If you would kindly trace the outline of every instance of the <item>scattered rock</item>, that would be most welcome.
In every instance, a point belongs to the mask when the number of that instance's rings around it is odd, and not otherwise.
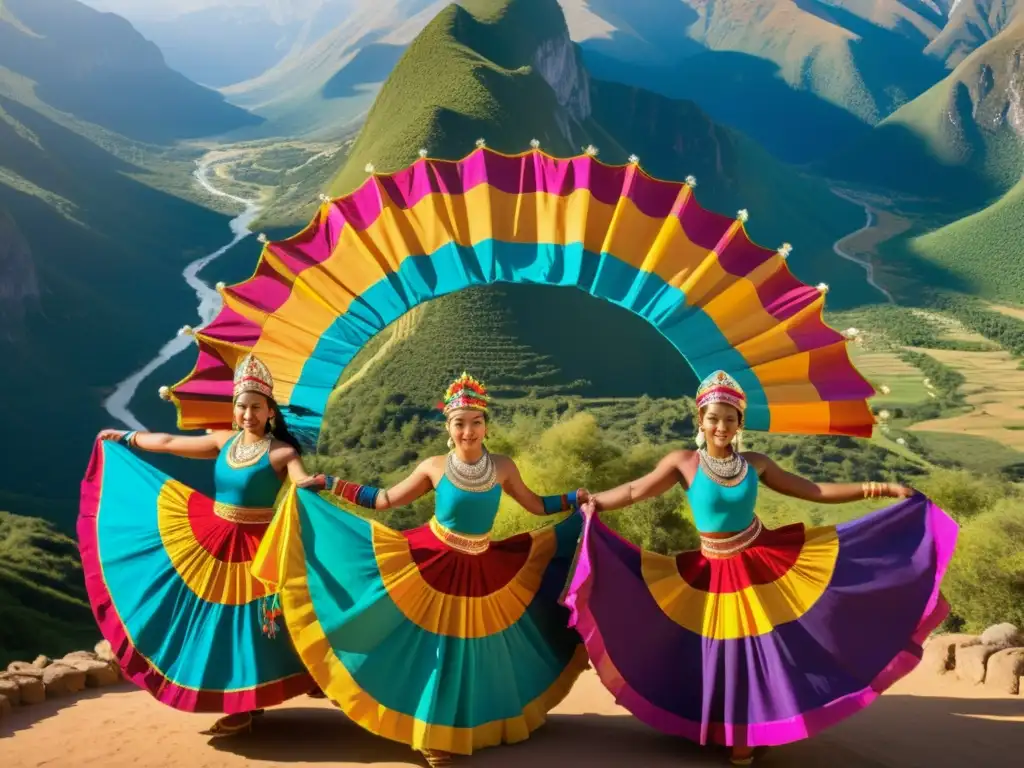
[[[1024,672],[1024,648],[1007,648],[994,653],[988,661],[985,681],[985,685],[994,689],[1001,693],[1017,695],[1021,693],[1020,679]]]
[[[929,637],[924,643],[921,667],[935,674],[943,674],[956,668],[958,653],[963,649],[980,645],[981,641],[978,636],[965,634],[943,634]]]
[[[955,669],[957,678],[973,684],[979,684],[985,682],[986,672],[986,662],[998,650],[989,646],[981,645],[973,645],[960,648],[956,655],[956,664]]]
[[[45,686],[47,696],[63,696],[79,692],[86,687],[86,674],[82,671],[61,663],[54,663],[43,670],[43,682]]]
[[[60,663],[66,664],[84,673],[87,687],[103,687],[115,684],[121,680],[120,668],[110,662],[105,662],[94,659],[70,659],[66,658]]]
[[[0,697],[6,697],[9,702],[13,705],[19,705],[21,700],[19,685],[13,680],[5,678],[0,680]]]
[[[112,661],[116,662],[117,658],[112,649],[110,642],[106,640],[102,640],[94,647],[95,653],[97,658],[104,661]]]
[[[19,674],[8,678],[16,683],[19,688],[20,705],[26,705],[39,704],[44,702],[46,698],[46,689],[41,677],[29,676],[24,676]]]
[[[52,663],[50,658],[44,655],[40,655],[32,662],[32,666],[38,669],[43,669]]]
[[[96,660],[98,657],[93,651],[75,651],[64,656],[60,661],[64,663],[80,660]]]
[[[0,693],[0,719],[9,714],[13,708],[13,704],[6,695]]]
[[[43,672],[40,668],[34,666],[27,662],[14,661],[10,663],[7,668],[7,672],[19,675],[42,678]]]
[[[984,631],[980,638],[982,644],[993,647],[999,650],[1011,648],[1019,648],[1024,647],[1024,636],[1015,625],[1008,623],[1004,623],[990,627]]]

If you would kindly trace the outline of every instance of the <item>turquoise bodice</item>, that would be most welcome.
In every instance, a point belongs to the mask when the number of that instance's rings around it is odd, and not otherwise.
[[[458,488],[445,474],[435,489],[435,517],[442,526],[454,532],[470,535],[490,534],[497,514],[502,493],[501,484],[496,484],[486,491],[469,491]]]
[[[270,463],[270,450],[252,465],[240,468],[232,468],[227,461],[228,453],[234,441],[241,438],[240,434],[232,438],[225,444],[217,458],[214,471],[215,493],[215,501],[239,507],[264,508],[273,507],[283,483]]]
[[[759,483],[757,471],[753,466],[748,466],[746,475],[740,483],[731,487],[723,486],[711,479],[699,464],[687,494],[695,524],[699,532],[708,533],[726,533],[743,531],[753,522]]]

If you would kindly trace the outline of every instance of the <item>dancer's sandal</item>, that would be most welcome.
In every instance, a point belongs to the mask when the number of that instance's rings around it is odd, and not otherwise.
[[[421,751],[427,763],[430,768],[446,768],[453,765],[452,757],[450,753],[437,750],[425,749]]]
[[[749,755],[738,757],[734,755],[730,755],[730,764],[736,766],[751,766],[754,762],[754,754],[752,750]]]
[[[225,737],[235,735],[244,731],[251,733],[253,718],[253,712],[244,713],[244,719],[241,719],[239,714],[228,715],[215,722],[205,733],[208,735],[216,737]],[[228,722],[235,718],[238,722]],[[263,711],[259,711],[261,715]]]

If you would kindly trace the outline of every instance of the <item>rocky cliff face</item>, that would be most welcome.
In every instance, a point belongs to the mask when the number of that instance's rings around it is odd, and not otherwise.
[[[562,35],[542,42],[534,53],[532,64],[534,68],[554,91],[557,102],[563,111],[555,117],[563,137],[571,143],[575,143],[572,132],[572,122],[581,123],[589,118],[592,113],[590,93],[590,77],[583,65],[577,48],[572,42],[567,28]]]
[[[0,342],[11,342],[19,340],[23,336],[26,311],[39,299],[38,281],[30,247],[7,210],[0,209]]]

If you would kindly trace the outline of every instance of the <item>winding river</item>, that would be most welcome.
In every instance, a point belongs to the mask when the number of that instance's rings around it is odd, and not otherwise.
[[[885,296],[889,303],[895,304],[894,296],[888,290],[876,282],[874,265],[869,258],[864,258],[853,255],[843,250],[842,243],[852,237],[870,229],[877,224],[877,216],[872,208],[868,204],[857,198],[832,187],[831,192],[841,198],[851,203],[862,207],[866,215],[866,221],[864,225],[853,232],[847,234],[835,241],[833,251],[842,258],[858,265],[865,271],[867,283]]]
[[[212,321],[221,307],[220,294],[198,276],[205,267],[252,234],[249,227],[261,212],[260,203],[224,192],[214,187],[209,178],[211,170],[226,159],[224,153],[210,153],[197,162],[197,167],[193,174],[198,184],[210,194],[230,200],[243,207],[243,211],[228,223],[233,238],[223,247],[190,263],[183,271],[183,279],[195,292],[197,300],[198,327]],[[166,342],[152,360],[118,384],[112,394],[104,401],[103,405],[108,414],[131,429],[140,430],[146,429],[131,410],[132,402],[140,385],[168,361],[194,344],[189,336],[175,336]]]

